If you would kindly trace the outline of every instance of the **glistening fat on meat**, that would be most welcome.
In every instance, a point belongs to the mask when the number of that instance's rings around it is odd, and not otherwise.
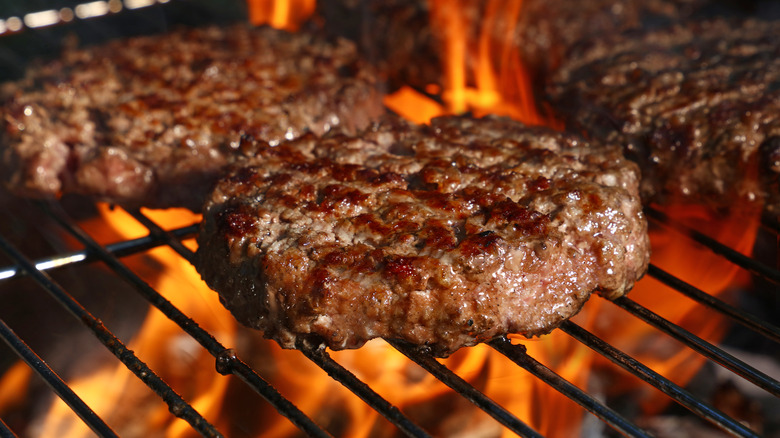
[[[628,156],[640,164],[642,172],[642,194],[647,201],[700,203],[718,208],[728,209],[741,202],[762,204],[776,216],[780,214],[780,21],[715,19],[702,21],[687,21],[658,30],[620,34],[593,41],[574,51],[557,72],[549,88],[553,108],[572,129],[587,133],[591,137],[623,145]]]
[[[444,117],[420,126],[389,119],[355,136],[335,134],[319,138],[310,135],[272,147],[259,144],[252,166],[239,168],[220,180],[205,206],[195,266],[240,322],[260,330],[289,349],[304,340],[336,349],[355,348],[376,337],[404,339],[441,356],[509,332],[530,336],[546,333],[577,312],[594,290],[608,298],[623,296],[646,271],[649,255],[647,227],[638,195],[639,173],[635,164],[623,158],[620,148],[587,141],[579,137],[499,118]]]
[[[320,135],[334,128],[353,133],[384,112],[376,83],[377,73],[361,61],[353,44],[344,40],[328,40],[309,32],[288,33],[268,27],[235,26],[182,29],[167,34],[119,39],[97,46],[66,50],[60,58],[31,68],[23,79],[2,85],[2,116],[0,120],[0,178],[14,193],[36,197],[51,197],[75,192],[128,207],[159,207],[182,206],[199,211],[204,198],[224,167],[243,156],[242,146],[254,138],[274,144],[310,132]]]

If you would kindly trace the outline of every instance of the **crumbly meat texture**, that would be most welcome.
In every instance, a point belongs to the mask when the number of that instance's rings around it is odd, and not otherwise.
[[[0,121],[0,169],[4,182],[17,194],[35,197],[51,197],[67,192],[86,194],[119,205],[159,207],[184,206],[199,211],[206,195],[223,168],[241,156],[240,141],[242,135],[274,143],[310,132],[320,135],[336,127],[353,133],[384,112],[376,84],[376,73],[359,59],[354,44],[345,40],[328,41],[312,33],[300,32],[293,34],[270,28],[235,25],[179,30],[167,34],[116,40],[98,46],[66,50],[60,58],[31,69],[24,78],[2,86],[2,117]]]
[[[375,337],[404,339],[444,357],[458,349],[511,332],[530,336],[546,333],[576,313],[594,290],[611,300],[626,293],[646,270],[650,254],[646,226],[638,195],[639,173],[635,164],[623,158],[619,148],[585,142],[581,138],[500,118],[443,117],[421,127],[394,120],[372,127],[360,136],[330,135],[321,140],[310,136],[275,147],[259,146],[255,166],[238,169],[219,181],[205,207],[195,267],[239,321],[292,349],[299,341],[322,343],[334,349],[355,348]]]
[[[780,22],[711,20],[685,23],[658,31],[643,33],[629,33],[587,44],[560,69],[549,91],[553,107],[572,129],[587,133],[590,137],[624,145],[628,156],[639,163],[643,173],[642,192],[647,200],[662,202],[701,202],[719,208],[730,208],[739,201],[764,203],[768,211],[780,214]]]

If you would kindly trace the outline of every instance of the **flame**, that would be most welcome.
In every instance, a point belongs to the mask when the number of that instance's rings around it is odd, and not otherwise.
[[[145,363],[207,419],[217,416],[227,385],[227,378],[213,378],[214,358],[161,312],[151,308],[140,330],[127,346]],[[125,366],[114,361],[103,366],[86,376],[77,378],[69,382],[74,391],[99,415],[111,425],[132,435],[147,436],[133,431],[140,426],[130,417],[124,417],[118,406],[144,406],[141,410],[148,423],[142,426],[147,431],[166,431],[164,436],[171,437],[187,436],[191,430],[187,423],[168,414],[168,407],[144,386]],[[216,295],[205,286],[191,264],[167,247],[159,247],[140,257],[132,257],[125,260],[134,272],[145,277],[152,287],[219,340],[228,345],[235,344],[236,321],[219,303]],[[96,240],[104,242],[108,239],[131,239],[145,235],[149,232],[124,211],[99,204],[100,217],[89,220],[82,225],[93,232]],[[82,422],[75,418],[67,406],[57,398],[36,436],[76,437],[89,436],[90,432]],[[198,221],[200,217],[185,210],[174,209],[163,211],[145,211],[147,216],[170,227],[184,226]],[[184,242],[192,247],[194,242]]]
[[[428,123],[432,118],[443,115],[448,114],[443,105],[439,104],[426,95],[407,86],[403,86],[394,93],[386,96],[383,101],[386,107],[407,119],[415,123]]]
[[[308,416],[327,423],[338,416],[341,436],[382,436],[395,431],[379,414],[295,350],[282,350],[277,344],[260,338],[257,332],[239,327],[234,318],[218,303],[217,294],[207,288],[189,263],[165,246],[124,260],[170,301],[227,346],[244,346],[238,353]],[[249,411],[235,408],[235,403],[258,398],[242,385],[230,385],[229,379],[214,372],[214,358],[158,311],[150,309],[146,321],[127,346],[221,431],[249,423],[253,432],[265,436],[295,436],[296,427],[264,403]],[[511,436],[496,422],[383,341],[377,339],[356,350],[330,352],[332,357],[434,435],[452,435],[462,430],[483,431],[488,436]],[[485,344],[460,350],[441,362],[546,437],[578,435],[583,409]],[[68,383],[83,400],[123,436],[193,437],[189,424],[170,415],[166,406],[123,366],[115,361]],[[682,386],[694,374],[702,360],[689,348],[681,347],[604,299],[592,299],[574,321]],[[653,230],[654,264],[714,295],[746,279],[744,273],[705,249],[661,230]],[[528,354],[580,388],[588,388],[594,371],[609,368],[609,362],[561,331],[531,340],[513,336],[513,342],[525,344]],[[652,278],[644,278],[628,297],[707,339],[716,340],[723,330],[720,317],[702,313],[702,309]],[[743,225],[759,223],[755,212],[746,218],[742,208],[732,217],[715,221],[701,209],[669,209],[667,213],[745,254],[749,252],[756,233]],[[148,232],[125,212],[99,205],[101,217],[83,223],[99,242],[140,237]],[[55,401],[35,436],[83,437],[91,434],[63,402]],[[19,381],[30,375],[20,364],[0,382],[0,413],[6,406],[20,403]],[[153,220],[168,229],[199,221],[199,215],[175,211],[144,211]],[[664,395],[646,393],[644,407],[649,413],[665,406]],[[643,386],[622,374],[613,391],[630,391]],[[126,406],[142,407],[143,425],[123,414]],[[442,417],[439,406],[448,406],[452,415]],[[439,413],[419,416],[418,411]]]
[[[640,360],[651,368],[683,387],[693,377],[705,360],[703,356],[664,335],[625,312],[616,310],[614,305],[599,300],[588,307],[584,313],[599,314],[600,322],[590,327],[593,333]],[[657,267],[713,296],[729,301],[731,292],[750,286],[750,276],[746,271],[702,245],[693,242],[673,230],[651,228],[652,261]],[[648,277],[637,283],[629,298],[711,343],[717,343],[728,328],[727,318],[715,310],[697,303],[656,279]],[[745,255],[750,255],[759,229],[761,211],[759,206],[748,205],[732,208],[727,216],[723,217],[702,206],[688,204],[660,207],[672,220],[698,231]],[[647,396],[641,405],[647,413],[656,413],[666,405],[665,396],[658,393]],[[618,390],[634,389],[641,384],[638,380],[626,379]],[[583,316],[578,314],[576,321]]]
[[[561,128],[557,121],[541,114],[535,103],[532,85],[513,38],[524,2],[517,0],[487,0],[482,14],[470,14],[473,2],[431,0],[431,25],[444,40],[443,87],[432,84],[423,91],[404,86],[384,100],[389,108],[415,122],[426,122],[439,114],[504,114],[524,122]],[[192,266],[165,246],[125,260],[131,268],[227,347],[239,345],[239,355],[305,413],[341,436],[386,436],[397,432],[375,411],[299,353],[260,338],[256,332],[242,328],[219,303],[216,294],[205,286]],[[229,379],[214,372],[214,359],[157,310],[151,309],[145,322],[128,347],[219,429],[243,435],[295,436],[298,429],[241,385],[231,385]],[[332,357],[435,436],[478,434],[486,436],[510,436],[510,432],[383,341],[374,340],[357,350],[330,352]],[[460,350],[441,362],[546,437],[579,435],[584,409],[486,345]],[[186,423],[169,415],[168,407],[115,360],[91,374],[68,382],[98,414],[123,435],[181,437],[194,435]],[[635,317],[603,299],[591,299],[573,321],[683,386],[696,371],[703,360],[689,348],[680,347]],[[714,254],[666,230],[652,230],[653,263],[715,296],[746,280],[745,273]],[[523,343],[530,355],[579,388],[589,388],[597,371],[620,374],[614,392],[638,389],[639,383],[558,329],[548,335],[531,340],[512,336],[513,343]],[[639,282],[628,297],[708,340],[717,340],[724,331],[722,320],[649,276]],[[667,213],[748,255],[758,227],[758,214],[753,210],[735,208],[733,217],[717,218],[702,208],[670,207]],[[295,30],[314,9],[314,0],[248,1],[251,22]],[[100,243],[143,236],[148,232],[125,212],[100,205],[101,217],[82,223]],[[80,437],[91,434],[62,402],[55,401],[36,436]],[[178,210],[144,212],[166,229],[198,222],[199,216]],[[20,365],[0,381],[0,413],[8,406],[21,403],[11,382],[29,376]],[[662,394],[645,394],[643,407],[650,412],[665,406]],[[121,415],[126,406],[140,407],[144,423]],[[428,97],[436,94],[442,103]],[[193,250],[194,241],[185,242]]]
[[[11,411],[25,404],[27,400],[27,385],[32,375],[32,369],[23,362],[19,360],[5,372],[0,379],[0,413]]]
[[[257,25],[266,24],[276,28],[292,31],[298,30],[303,23],[311,16],[315,9],[316,4],[316,0],[247,0],[250,22]]]
[[[490,0],[486,2],[474,2],[467,0],[430,0],[430,24],[433,32],[441,38],[443,47],[443,88],[440,93],[443,104],[438,107],[428,104],[431,109],[422,111],[418,108],[419,94],[411,93],[409,87],[403,87],[386,98],[385,102],[394,111],[415,122],[427,122],[431,117],[443,114],[459,114],[470,112],[477,116],[492,114],[505,115],[530,125],[546,125],[558,129],[562,128],[562,123],[540,112],[536,104],[532,82],[523,62],[520,50],[514,40],[523,2],[519,0]]]

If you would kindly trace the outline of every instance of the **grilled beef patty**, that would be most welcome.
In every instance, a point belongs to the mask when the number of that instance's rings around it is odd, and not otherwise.
[[[36,197],[47,197],[69,192],[91,195],[100,200],[124,205],[157,207],[184,206],[199,211],[204,198],[223,167],[241,155],[238,147],[242,134],[274,143],[310,132],[322,134],[335,127],[354,133],[383,111],[373,71],[362,64],[352,43],[342,40],[328,42],[306,32],[292,34],[273,29],[239,26],[181,30],[169,34],[116,40],[100,46],[67,50],[61,58],[30,70],[24,79],[3,85],[0,142],[2,180],[16,193]]]
[[[562,66],[549,89],[553,106],[572,129],[588,133],[593,138],[624,145],[628,155],[639,163],[643,173],[642,192],[646,199],[656,201],[700,201],[716,207],[729,207],[739,200],[766,202],[767,209],[780,215],[780,22],[714,20],[699,22],[688,22],[658,31],[642,33],[628,33],[595,41],[583,47]]]
[[[518,70],[511,63],[515,54],[535,84],[543,84],[572,47],[581,41],[632,29],[654,27],[700,13],[708,0],[540,0],[506,1],[478,0],[439,2],[435,9],[428,0],[387,0],[379,2],[369,2],[350,0],[318,0],[317,9],[326,32],[355,40],[368,58],[372,60],[393,85],[412,85],[421,89],[430,83],[441,84],[444,74],[444,56],[447,52],[447,28],[430,24],[434,10],[451,20],[457,19],[466,40],[467,62],[474,63],[485,55],[479,50],[490,49],[494,70],[508,82],[517,81]],[[469,64],[468,68],[477,70],[477,66]]]
[[[435,354],[445,356],[458,349],[511,332],[530,336],[546,333],[576,313],[594,290],[610,299],[624,295],[645,272],[650,254],[645,222],[638,196],[639,173],[635,164],[624,159],[619,149],[540,127],[528,127],[508,119],[443,117],[421,127],[394,120],[377,125],[358,136],[328,135],[320,140],[310,135],[278,146],[257,145],[256,166],[237,169],[219,181],[204,209],[204,221],[198,239],[196,268],[238,320],[291,349],[301,340],[325,344],[333,349],[356,348],[374,337],[399,338],[430,349]]]

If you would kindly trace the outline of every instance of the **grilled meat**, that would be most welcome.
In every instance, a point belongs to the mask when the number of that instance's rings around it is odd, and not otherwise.
[[[531,0],[524,2],[523,8],[513,41],[514,45],[521,51],[523,60],[532,74],[535,84],[543,84],[558,67],[563,62],[570,56],[569,52],[581,42],[597,39],[635,29],[646,29],[660,26],[664,23],[670,23],[700,12],[708,0],[599,0],[583,2],[576,0]]]
[[[627,155],[639,163],[643,173],[642,190],[645,199],[663,202],[687,200],[727,208],[740,200],[765,202],[769,210],[780,214],[780,31],[780,23],[751,20],[737,22],[721,20],[688,22],[658,31],[626,34],[593,41],[567,60],[549,89],[553,106],[569,126],[600,140],[625,145]]]
[[[356,348],[374,337],[405,339],[444,357],[457,349],[507,333],[544,334],[576,313],[594,290],[611,299],[625,294],[646,271],[650,250],[638,193],[639,175],[635,164],[623,158],[619,147],[610,147],[540,127],[528,127],[508,119],[443,117],[421,127],[394,120],[377,125],[358,136],[328,135],[320,140],[311,135],[274,147],[257,145],[256,165],[235,170],[220,180],[204,208],[204,220],[198,241],[196,268],[238,320],[291,349],[300,340],[325,344],[333,349]]]
[[[2,180],[16,193],[36,197],[48,197],[70,192],[91,195],[100,200],[124,205],[157,207],[184,206],[199,211],[204,198],[223,167],[241,157],[239,146],[242,135],[274,143],[310,132],[320,135],[335,127],[354,133],[383,111],[373,71],[362,64],[352,43],[343,40],[328,42],[308,32],[292,34],[273,29],[236,25],[175,31],[169,34],[116,40],[100,46],[67,50],[61,58],[32,69],[20,80],[3,85],[0,141]]]
[[[441,84],[444,74],[444,54],[448,52],[447,43],[448,29],[437,20],[431,21],[434,11],[447,19],[440,22],[458,22],[458,31],[464,33],[467,54],[466,63],[483,59],[479,51],[489,49],[494,70],[505,79],[504,87],[516,81],[516,68],[510,67],[515,60],[523,65],[535,84],[542,84],[567,55],[568,50],[581,41],[632,29],[655,27],[699,13],[708,2],[704,0],[530,0],[519,1],[475,0],[438,2],[434,8],[428,0],[388,0],[380,2],[357,0],[319,0],[316,5],[326,31],[355,40],[367,58],[372,60],[393,85],[412,85],[422,89],[429,83]],[[468,82],[474,82],[474,78],[468,77]]]

